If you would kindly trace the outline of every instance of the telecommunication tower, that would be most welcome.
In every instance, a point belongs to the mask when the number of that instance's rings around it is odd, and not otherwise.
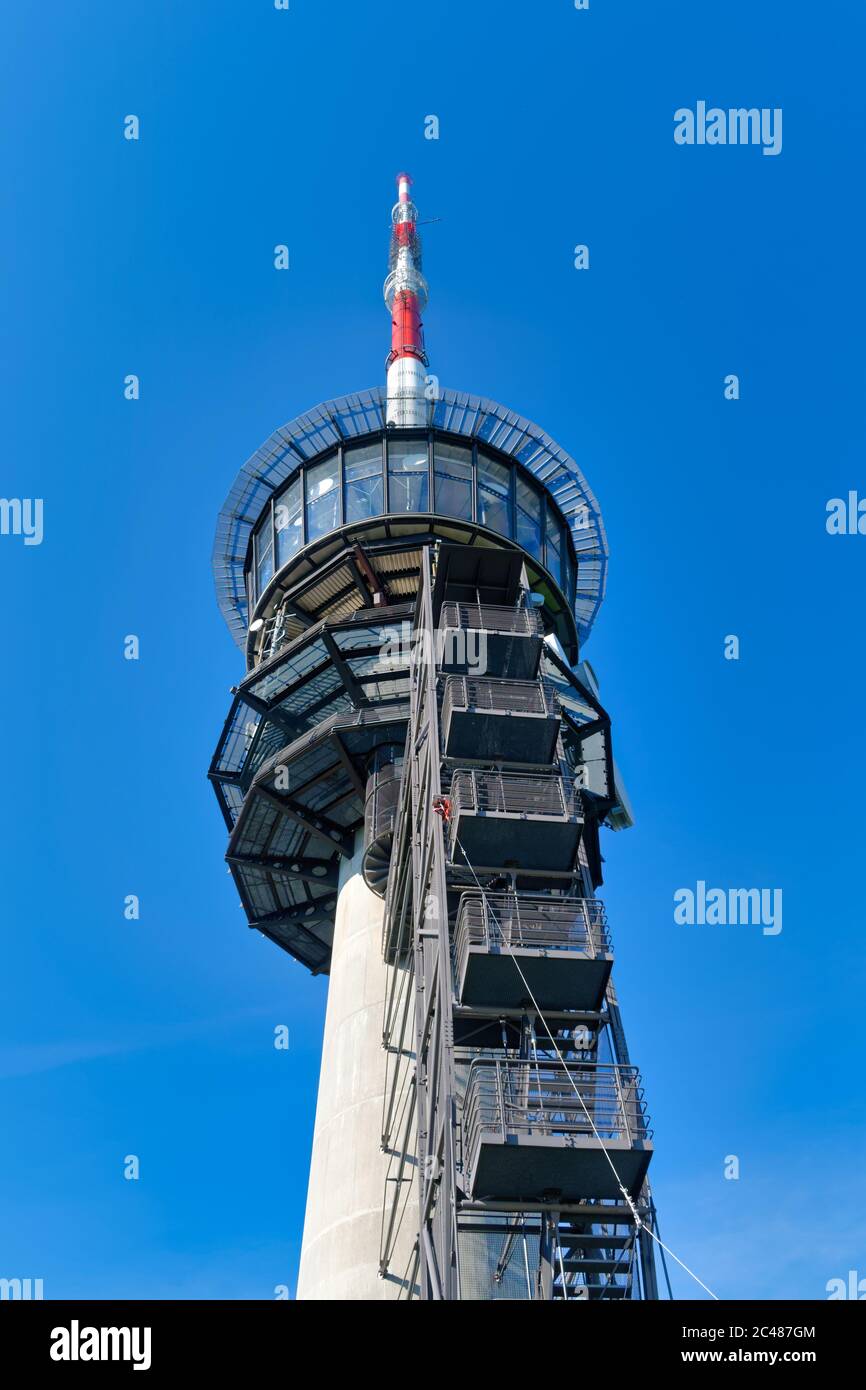
[[[308,1299],[620,1300],[658,1297],[652,1242],[655,1214],[647,1176],[653,1146],[639,1074],[631,1062],[611,976],[613,950],[603,901],[599,831],[632,823],[594,673],[580,655],[603,598],[608,547],[599,507],[577,463],[533,423],[489,400],[440,387],[429,371],[421,320],[428,294],[410,178],[400,174],[384,293],[393,329],[385,385],[321,404],[276,431],[241,469],[220,514],[213,556],[218,601],[247,662],[209,771],[229,835],[227,858],[249,924],[313,972],[330,975],[298,1297]]]

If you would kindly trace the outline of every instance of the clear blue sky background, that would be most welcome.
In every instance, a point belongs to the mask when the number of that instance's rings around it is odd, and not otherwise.
[[[567,0],[410,3],[245,0],[49,3],[5,8],[2,27],[3,496],[44,497],[46,538],[39,548],[1,537],[3,999],[0,1003],[0,1276],[43,1277],[46,1296],[266,1297],[296,1277],[326,986],[247,928],[222,860],[226,834],[204,774],[242,664],[214,604],[209,558],[216,514],[239,465],[275,427],[317,401],[381,382],[389,328],[381,297],[394,173],[408,167],[427,228],[428,348],[443,385],[489,395],[536,420],[579,459],[603,507],[612,550],[608,596],[586,654],[598,671],[638,824],[605,844],[617,979],[633,1057],[643,1070],[658,1143],[652,1174],[665,1238],[721,1297],[823,1297],[827,1279],[866,1269],[863,1083],[863,538],[825,534],[826,499],[866,487],[864,460],[864,10],[857,2],[594,0],[583,14]],[[784,152],[675,146],[673,111],[696,102],[784,108]],[[712,885],[783,888],[784,930],[675,926],[672,893],[703,878]],[[139,144],[121,138],[125,114],[141,116]],[[121,659],[125,634],[141,636],[141,661]],[[291,271],[271,268],[276,242],[290,245]],[[141,922],[123,920],[127,893],[141,895]],[[571,267],[577,242],[590,244],[590,272]],[[122,399],[128,372],[141,375],[141,401]],[[723,660],[725,634],[740,635],[741,661]],[[723,400],[724,375],[740,375],[741,400]],[[141,1181],[122,1179],[127,1153],[140,1155]],[[271,1045],[277,1023],[292,1031],[288,1054]],[[740,1156],[740,1181],[723,1180],[725,1155]],[[442,122],[438,143],[422,138],[428,113]],[[704,1295],[675,1272],[679,1296]]]

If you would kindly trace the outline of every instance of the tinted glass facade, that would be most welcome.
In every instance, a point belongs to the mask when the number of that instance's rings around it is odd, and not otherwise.
[[[300,469],[283,489],[275,494],[254,532],[251,560],[252,602],[256,602],[277,570],[287,563],[303,546],[348,523],[356,523],[377,515],[430,512],[479,524],[516,542],[548,570],[572,606],[575,598],[575,565],[569,529],[556,505],[529,473],[513,462],[505,462],[481,446],[432,433],[425,438],[384,437],[338,448]]]

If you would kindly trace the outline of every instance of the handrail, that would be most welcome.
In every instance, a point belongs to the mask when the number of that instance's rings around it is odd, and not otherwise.
[[[461,962],[472,946],[481,946],[488,950],[525,949],[580,952],[593,959],[612,953],[611,941],[604,904],[596,898],[565,898],[535,897],[510,893],[487,893],[472,890],[462,894],[459,902],[455,930],[455,953]]]
[[[541,1137],[558,1136],[568,1140],[581,1137],[626,1143],[631,1147],[652,1137],[637,1068],[609,1063],[581,1063],[570,1066],[537,1058],[529,1059],[476,1058],[470,1065],[463,1105],[463,1136],[465,1153],[474,1152],[483,1132],[495,1132],[503,1144],[516,1135]]]
[[[533,637],[543,635],[541,621],[535,608],[521,608],[475,602],[470,603],[449,601],[442,604],[439,623],[439,629],[469,629]]]
[[[443,724],[452,712],[472,711],[486,713],[507,712],[521,714],[558,717],[558,703],[551,683],[544,679],[528,681],[461,675],[448,675],[445,681],[442,708]]]
[[[461,769],[454,772],[451,788],[452,809],[455,818],[462,812],[473,814],[496,813],[564,819],[580,819],[582,812],[582,799],[579,785],[575,780],[562,778],[558,775],[547,776]]]

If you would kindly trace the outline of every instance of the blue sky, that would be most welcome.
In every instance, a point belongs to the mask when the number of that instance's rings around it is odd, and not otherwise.
[[[209,563],[215,517],[237,468],[274,428],[317,401],[381,382],[389,328],[381,297],[395,172],[409,168],[426,229],[427,345],[443,385],[488,395],[533,418],[578,459],[603,507],[611,548],[608,595],[586,654],[598,673],[637,825],[607,840],[606,899],[618,954],[616,978],[633,1058],[643,1072],[658,1144],[652,1172],[664,1238],[721,1297],[823,1298],[827,1279],[866,1272],[864,1197],[862,866],[864,538],[826,535],[826,501],[865,488],[862,10],[856,3],[590,1],[408,5],[293,0],[287,14],[263,0],[6,8],[2,30],[3,496],[44,498],[43,545],[1,536],[3,966],[0,981],[0,1276],[44,1278],[46,1297],[266,1297],[296,1277],[326,986],[247,928],[224,866],[225,830],[204,775],[242,665],[215,606]],[[784,890],[784,931],[675,925],[672,893],[697,881]],[[698,102],[783,109],[784,150],[675,145],[673,111]],[[125,634],[140,636],[141,661],[122,660]],[[290,246],[291,271],[273,270],[274,244]],[[140,115],[140,142],[121,138],[126,114]],[[123,400],[123,377],[140,375],[141,400]],[[575,244],[590,245],[590,271],[573,270]],[[128,1153],[141,1157],[140,1181],[122,1179]],[[139,894],[141,921],[124,920],[123,900]],[[287,1054],[271,1045],[276,1024],[291,1029]],[[728,633],[741,638],[740,661],[722,658]],[[740,376],[740,400],[723,399],[726,374]],[[727,1154],[739,1155],[740,1180],[723,1179]],[[440,140],[423,139],[429,113],[440,117]],[[678,1296],[703,1295],[674,1270]]]

